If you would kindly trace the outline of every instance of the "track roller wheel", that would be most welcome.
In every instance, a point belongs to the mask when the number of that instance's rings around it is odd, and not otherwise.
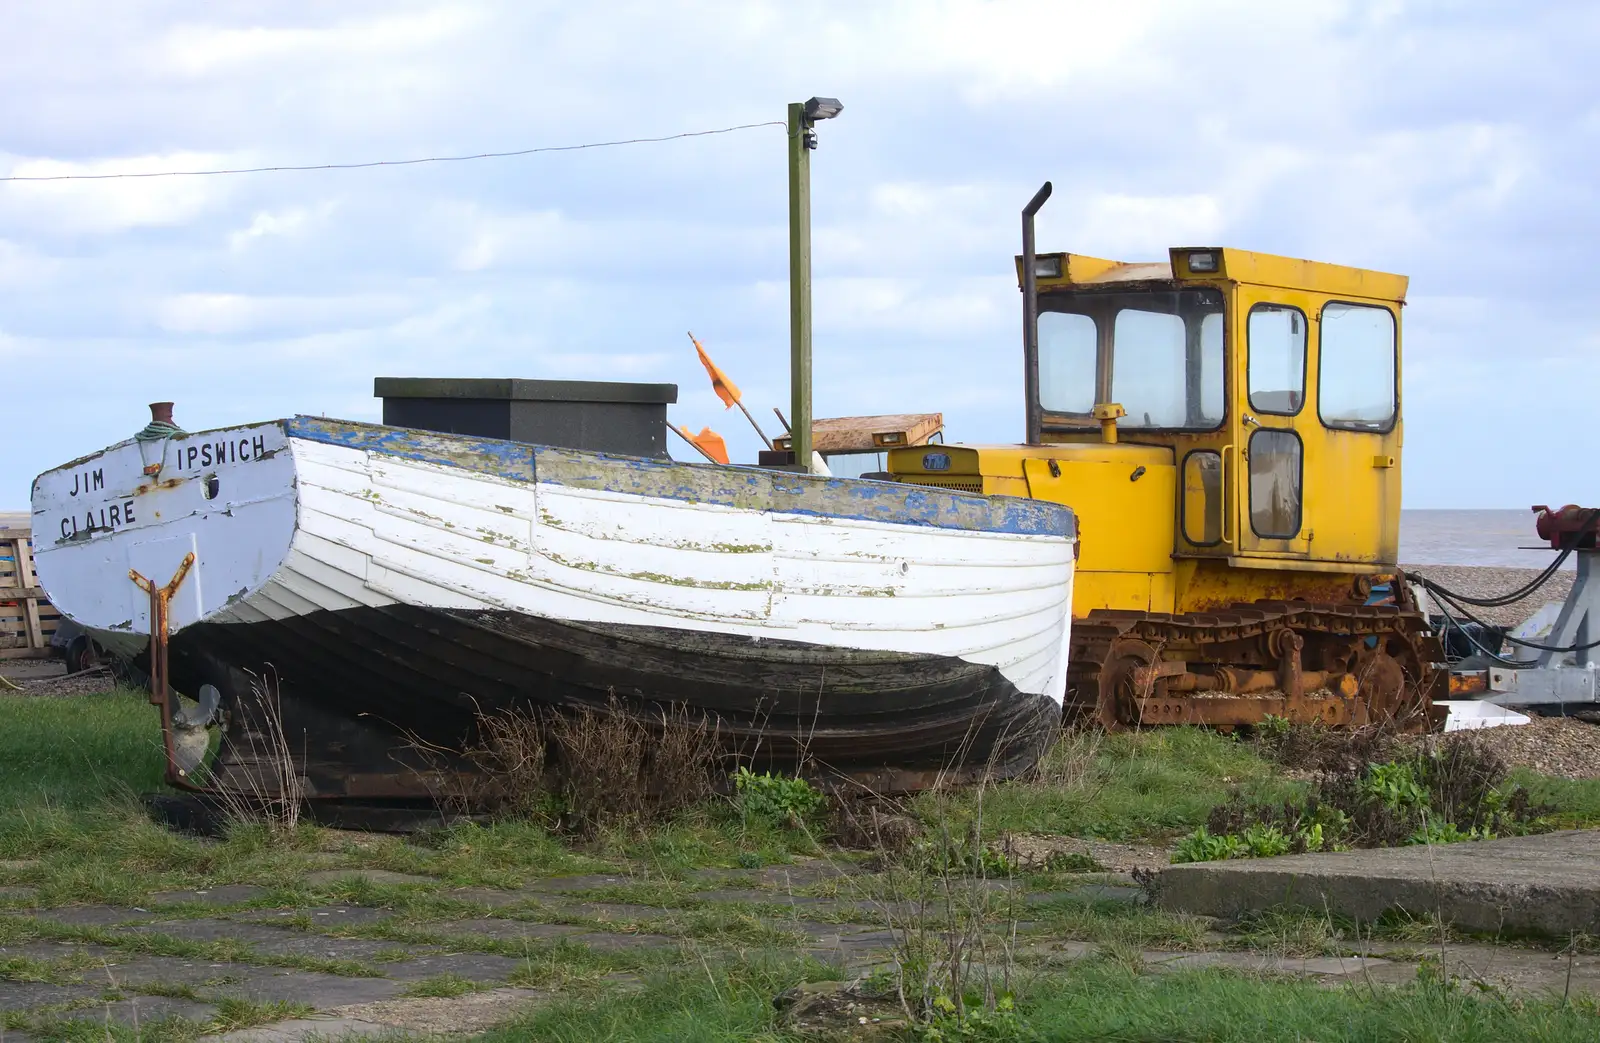
[[[1135,679],[1135,674],[1140,668],[1154,666],[1160,657],[1151,645],[1141,640],[1124,638],[1113,643],[1099,673],[1099,691],[1096,719],[1107,730],[1122,730],[1137,725],[1140,721],[1138,701],[1155,693],[1144,689]]]

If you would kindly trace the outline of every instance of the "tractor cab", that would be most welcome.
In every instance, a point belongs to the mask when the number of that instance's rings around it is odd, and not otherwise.
[[[1172,248],[1166,260],[1135,264],[1061,252],[1034,257],[1035,323],[1026,346],[1029,438],[1023,446],[950,446],[942,453],[895,452],[889,466],[899,480],[988,493],[1006,493],[1066,503],[1076,509],[1083,535],[1079,577],[1082,607],[1192,612],[1254,598],[1344,599],[1355,576],[1385,572],[1397,561],[1400,494],[1399,332],[1406,277],[1227,248]]]
[[[1398,380],[1400,313],[1407,285],[1406,277],[1224,248],[1173,248],[1167,263],[1131,264],[1067,254],[1040,255],[1036,260],[1039,442],[1052,444],[1127,442],[1170,449],[1178,474],[1174,554],[1305,562],[1393,564],[1397,557],[1400,441]]]

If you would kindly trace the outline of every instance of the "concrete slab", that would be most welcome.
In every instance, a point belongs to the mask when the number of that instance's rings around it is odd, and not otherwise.
[[[469,920],[440,922],[428,925],[428,930],[450,937],[455,944],[468,945],[475,938],[521,941],[544,942],[585,933],[589,927],[560,924],[546,924],[495,918],[480,918]]]
[[[197,904],[222,906],[240,904],[255,900],[266,894],[267,889],[256,885],[238,884],[220,886],[204,889],[184,890],[154,893],[149,896],[149,904],[152,908],[182,904]]]
[[[328,930],[348,926],[369,924],[394,918],[394,910],[359,906],[328,906],[297,909],[273,909],[230,911],[226,914],[230,920],[268,925],[281,924],[303,913],[308,916],[317,930]]]
[[[309,1004],[317,1010],[395,998],[403,988],[402,982],[386,978],[356,978],[294,970],[279,970],[267,968],[247,968],[241,981],[204,990],[207,998],[234,996],[258,1002],[288,1001]]]
[[[609,874],[588,874],[586,875],[558,876],[528,882],[524,886],[525,891],[539,893],[580,893],[584,891],[609,888],[641,882],[640,879],[628,876]]]
[[[398,943],[355,938],[344,938],[256,923],[212,918],[198,918],[156,922],[132,928],[134,932],[156,934],[197,942],[235,941],[245,944],[255,953],[278,956],[306,956],[320,959],[366,961],[383,958],[389,952],[401,947]],[[432,951],[426,947],[420,947],[420,952]],[[403,948],[418,950],[414,945]]]
[[[202,961],[170,957],[118,953],[102,966],[82,972],[85,982],[116,988],[158,985],[186,985],[200,987],[223,982],[241,975],[248,966],[233,963]]]
[[[1370,922],[1391,911],[1434,916],[1468,931],[1510,935],[1531,934],[1565,938],[1574,932],[1600,933],[1600,878],[1592,869],[1600,857],[1600,831],[1585,830],[1490,841],[1225,861],[1172,866],[1161,871],[1158,904],[1165,909],[1229,918],[1274,908],[1301,907]]]
[[[103,906],[69,906],[37,911],[31,914],[34,919],[74,926],[109,927],[123,924],[147,922],[159,915],[143,908],[126,908]]]
[[[418,958],[387,965],[383,968],[387,976],[399,981],[413,982],[448,974],[476,982],[501,982],[526,966],[527,960],[498,955],[481,953],[452,953]]]
[[[0,981],[0,1012],[29,1010],[34,1008],[95,998],[101,995],[105,990],[103,986],[86,984],[57,985],[35,982]]]
[[[571,941],[600,951],[613,951],[633,949],[672,949],[679,948],[683,943],[683,939],[653,934],[628,934],[597,932],[588,932],[570,936]]]
[[[210,1004],[179,998],[141,995],[97,1006],[75,1017],[102,1025],[108,1020],[147,1029],[154,1023],[176,1019],[203,1024],[210,1021],[218,1010]]]
[[[339,1008],[328,1013],[341,1017],[387,1026],[393,1032],[402,1032],[428,1036],[460,1036],[481,1032],[512,1017],[532,1003],[547,998],[549,994],[537,990],[508,987],[473,993],[458,997],[416,997]]]
[[[387,1026],[354,1018],[336,1017],[313,1017],[283,1021],[270,1025],[201,1037],[200,1043],[300,1043],[305,1040],[338,1040],[380,1036],[393,1031]]]
[[[483,906],[487,908],[498,909],[527,904],[538,905],[535,895],[524,891],[482,887],[467,887],[455,889],[442,893],[440,897]]]

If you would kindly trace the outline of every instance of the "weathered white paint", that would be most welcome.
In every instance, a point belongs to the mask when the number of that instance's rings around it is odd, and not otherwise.
[[[226,431],[226,438],[251,446],[249,457],[207,465],[193,447],[225,441],[220,434],[174,440],[157,481],[143,475],[139,446],[128,442],[36,481],[33,522],[40,537],[36,553],[40,580],[60,610],[96,632],[126,635],[123,644],[136,648],[149,626],[148,600],[125,575],[131,566],[163,584],[191,548],[199,560],[173,605],[174,628],[202,620],[243,623],[362,606],[402,604],[455,609],[493,608],[574,621],[651,625],[789,639],[848,648],[948,655],[996,667],[1021,690],[1061,699],[1064,690],[1074,557],[1072,539],[771,512],[516,480],[372,451],[286,437],[278,424]],[[88,513],[132,502],[133,520],[83,534]],[[84,474],[102,473],[103,488],[84,490]],[[205,499],[205,478],[215,475],[219,494]]]

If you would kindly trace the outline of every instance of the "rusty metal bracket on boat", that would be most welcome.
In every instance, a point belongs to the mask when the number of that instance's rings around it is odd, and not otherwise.
[[[169,611],[170,601],[190,571],[196,559],[195,553],[191,552],[186,555],[168,583],[160,587],[133,569],[128,570],[130,579],[151,597],[150,652],[150,702],[160,708],[166,765],[165,780],[175,787],[197,792],[203,789],[189,780],[185,771],[177,765],[173,736],[173,712],[168,663]]]

